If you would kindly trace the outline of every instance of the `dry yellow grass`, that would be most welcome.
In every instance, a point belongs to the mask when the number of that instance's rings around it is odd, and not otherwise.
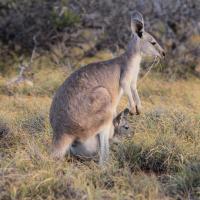
[[[129,119],[134,133],[131,138],[124,138],[119,145],[112,145],[111,150],[111,158],[109,164],[105,168],[101,168],[93,161],[82,162],[75,159],[67,157],[65,161],[54,161],[49,155],[52,133],[48,120],[48,114],[52,93],[64,79],[66,75],[62,70],[50,70],[40,71],[36,75],[36,83],[33,88],[21,88],[15,91],[15,96],[8,96],[3,89],[1,90],[0,99],[0,200],[21,199],[25,200],[58,199],[114,199],[123,200],[136,199],[140,200],[147,199],[151,200],[168,199],[196,199],[200,198],[200,154],[199,156],[200,146],[199,142],[200,136],[200,80],[195,78],[171,82],[159,76],[149,76],[140,86],[139,91],[143,104],[143,112],[141,116],[135,116]],[[0,77],[0,88],[4,89],[5,79]],[[122,99],[120,106],[121,110],[126,104],[126,99]]]

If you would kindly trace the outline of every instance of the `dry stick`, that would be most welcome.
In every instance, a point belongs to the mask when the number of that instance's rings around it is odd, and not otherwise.
[[[31,68],[33,60],[34,59],[37,47],[37,40],[36,39],[37,35],[34,35],[33,38],[34,43],[34,47],[32,53],[28,67]]]
[[[37,44],[36,46],[37,42],[36,39],[37,35],[34,35],[33,38],[34,43],[34,47],[32,52],[29,64],[26,66],[25,66],[22,64],[19,65],[20,72],[18,76],[15,78],[14,78],[7,83],[7,86],[16,85],[14,84],[19,84],[21,82],[25,81],[27,79],[24,74],[25,72],[29,67],[29,70],[32,66],[33,59],[34,59],[37,46]]]
[[[23,81],[24,81],[24,72],[26,68],[25,66],[21,65],[19,67],[20,71],[19,75],[15,78],[14,78],[9,81],[8,80],[7,86],[11,86],[19,83]]]

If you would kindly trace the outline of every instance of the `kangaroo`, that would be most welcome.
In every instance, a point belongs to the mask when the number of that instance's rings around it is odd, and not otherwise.
[[[103,164],[109,159],[109,138],[113,137],[114,131],[113,120],[116,115],[116,110],[122,95],[126,95],[128,98],[130,114],[139,114],[141,111],[141,102],[137,90],[137,80],[140,67],[140,63],[143,55],[147,55],[160,58],[164,56],[164,50],[150,34],[144,31],[144,25],[143,16],[138,12],[134,12],[131,17],[131,22],[132,38],[128,45],[127,50],[120,56],[110,60],[96,63],[93,63],[81,68],[70,75],[58,89],[53,99],[50,111],[50,121],[53,131],[53,140],[52,144],[54,157],[59,158],[64,157],[65,153],[70,151],[76,142],[81,143],[84,148],[91,153],[95,152],[98,142],[97,137],[99,137],[99,146],[100,154],[99,163]],[[75,148],[75,154],[79,150]],[[81,147],[80,151],[84,151]]]

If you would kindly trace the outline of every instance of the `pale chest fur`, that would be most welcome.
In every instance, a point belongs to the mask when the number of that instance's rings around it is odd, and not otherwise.
[[[126,79],[129,85],[131,85],[131,83],[135,83],[136,84],[138,77],[139,72],[140,70],[141,56],[142,55],[138,54],[136,55],[132,58],[130,60],[128,64],[128,68],[126,76]]]
[[[138,75],[140,70],[141,56],[140,54],[136,54],[138,55],[133,56],[130,60],[127,67],[128,67],[128,69],[126,73],[125,79],[128,85],[131,86],[131,84],[132,84],[136,85],[137,83]],[[122,96],[123,96],[124,92],[122,88],[119,88],[119,91],[117,100],[115,104],[115,107],[117,107],[119,103]]]

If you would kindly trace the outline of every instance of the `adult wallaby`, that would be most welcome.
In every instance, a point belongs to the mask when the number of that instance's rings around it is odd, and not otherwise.
[[[136,85],[142,56],[147,55],[155,57],[160,57],[164,56],[164,50],[150,34],[144,31],[144,24],[142,15],[138,12],[134,12],[131,17],[132,38],[124,54],[114,59],[102,62],[93,63],[83,67],[71,74],[60,87],[55,94],[50,111],[50,122],[53,129],[53,155],[61,159],[74,143],[78,142],[80,143],[91,152],[96,151],[97,141],[97,135],[99,136],[100,154],[100,164],[103,164],[108,159],[109,153],[109,138],[112,138],[114,131],[113,120],[116,115],[116,111],[119,101],[123,94],[127,95],[129,103],[129,109],[131,113],[140,113],[141,109],[141,104]]]

